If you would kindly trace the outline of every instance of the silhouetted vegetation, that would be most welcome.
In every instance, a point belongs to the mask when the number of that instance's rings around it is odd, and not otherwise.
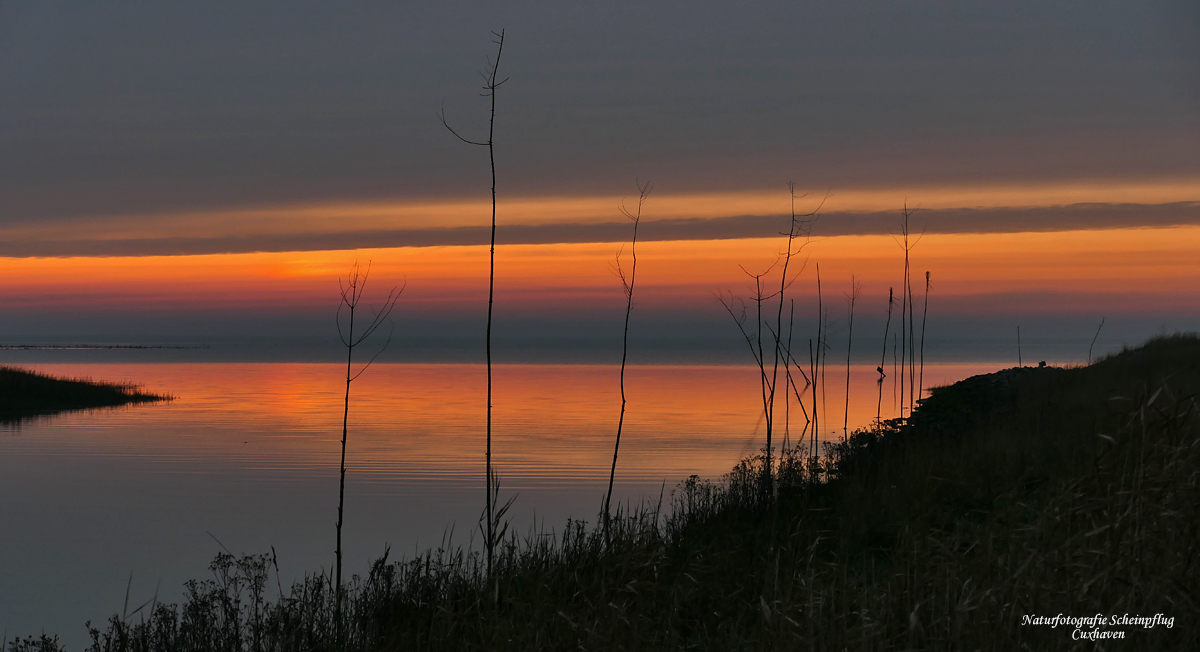
[[[804,411],[805,425],[803,432],[809,432],[811,426],[810,440],[815,441],[817,426],[816,385],[819,365],[812,360],[812,343],[810,339],[810,373],[806,375],[791,349],[794,320],[794,302],[787,298],[787,290],[799,278],[807,262],[789,275],[789,268],[793,257],[799,255],[808,244],[812,226],[821,206],[807,214],[797,214],[795,208],[795,184],[788,183],[791,214],[788,232],[780,234],[786,236],[784,249],[766,269],[756,274],[741,266],[742,271],[755,282],[755,292],[750,298],[755,308],[755,323],[748,325],[749,314],[745,300],[730,293],[717,295],[717,299],[731,317],[749,347],[759,373],[762,408],[761,416],[765,433],[764,453],[768,459],[761,467],[769,487],[770,477],[774,465],[768,460],[774,451],[773,436],[777,429],[775,408],[780,367],[782,362],[785,384],[782,394],[784,398],[784,432],[788,434],[790,425],[790,403],[788,388],[792,389],[799,405],[805,404],[794,381],[793,369],[805,379],[805,388],[813,387],[812,412]],[[774,326],[764,319],[763,305],[775,300],[776,318]],[[779,267],[779,291],[768,293],[771,273]],[[789,328],[785,337],[782,317],[785,305],[789,306]],[[770,361],[765,357],[764,332],[773,353]],[[818,330],[818,348],[824,343]],[[819,266],[817,284],[820,297]],[[823,311],[818,307],[819,323]]]
[[[892,314],[892,310],[894,305],[894,288],[889,288],[889,296],[887,314],[887,320],[885,323],[885,329],[883,341],[883,347],[880,365],[876,368],[879,375],[877,379],[878,393],[876,423],[881,422],[881,413],[883,386],[885,378],[887,377],[885,370],[886,366],[887,338],[890,328]]]
[[[906,380],[907,382],[908,414],[912,413],[915,403],[920,397],[916,395],[916,351],[913,296],[911,280],[911,253],[922,236],[918,236],[915,240],[911,239],[910,219],[912,212],[905,206],[902,212],[903,219],[900,224],[900,236],[894,238],[904,251],[904,265],[901,286],[902,291],[901,299],[899,374],[899,417],[905,416]]]
[[[362,344],[376,332],[388,318],[404,288],[392,287],[379,309],[372,309],[372,316],[359,325],[360,330],[355,331],[355,318],[357,309],[363,298],[370,271],[370,262],[364,271],[356,261],[348,273],[344,284],[339,280],[341,302],[336,313],[336,324],[340,341],[347,351],[343,421],[340,464],[338,509],[336,525],[335,572],[335,586],[342,587],[342,534],[346,468],[345,464],[348,429],[351,383],[364,372],[387,347],[391,340],[390,330],[387,340],[378,351],[357,373],[353,372],[353,350]],[[341,593],[335,597],[335,622],[341,622]],[[343,329],[343,307],[346,313],[345,324]]]
[[[851,281],[851,291],[846,294],[848,322],[848,329],[846,363],[846,377],[843,432],[844,439],[849,437],[848,423],[850,397],[851,357],[853,338],[854,311],[857,300],[861,293],[861,286],[852,274]]]
[[[1059,649],[1071,646],[1071,627],[1022,626],[1023,615],[1162,614],[1175,619],[1173,628],[1117,627],[1139,649],[1196,649],[1200,576],[1194,548],[1200,537],[1200,338],[1162,337],[1084,368],[1014,368],[931,390],[909,419],[888,421],[829,445],[818,460],[788,449],[775,462],[776,499],[765,487],[764,454],[745,460],[717,484],[690,477],[664,501],[614,513],[607,531],[573,520],[560,532],[506,537],[496,549],[490,576],[481,554],[448,544],[409,561],[390,562],[386,555],[346,587],[345,638],[335,645],[333,578],[315,574],[270,600],[270,557],[218,555],[211,580],[189,582],[183,605],[149,604],[92,630],[93,650],[426,650]],[[10,651],[54,649],[53,641],[29,639],[10,645]]]
[[[625,375],[628,352],[628,338],[630,318],[632,313],[634,290],[636,281],[637,261],[636,247],[637,243],[637,233],[643,206],[652,189],[652,184],[648,181],[644,184],[634,181],[640,191],[636,213],[631,212],[622,204],[619,209],[633,224],[630,253],[632,261],[628,277],[620,261],[621,254],[618,252],[614,270],[622,282],[623,290],[627,300],[622,341],[622,354],[619,379],[621,402],[621,406],[614,448],[614,452],[609,481],[601,517],[606,528],[611,512],[611,500],[627,403],[625,387]]]
[[[486,345],[487,396],[486,401],[486,432],[485,523],[483,529],[488,567],[491,568],[492,559],[503,514],[511,504],[511,499],[503,508],[497,505],[499,483],[492,462],[492,401],[493,393],[492,348],[493,312],[494,305],[497,192],[494,142],[496,110],[496,91],[508,78],[501,80],[498,76],[499,66],[504,44],[504,29],[493,33],[497,50],[495,60],[490,60],[486,70],[480,72],[484,82],[482,95],[490,99],[490,108],[488,136],[485,142],[464,138],[446,120],[444,108],[438,114],[441,124],[457,138],[466,144],[488,147],[491,176],[491,225],[489,251],[489,279]]]
[[[925,293],[922,322],[921,323],[921,333],[919,349],[920,365],[917,388],[917,400],[924,396],[923,374],[924,360],[924,347],[928,310],[929,293],[931,286],[931,271],[925,271]],[[1090,356],[1088,361],[1089,365],[1091,361]]]
[[[144,392],[137,385],[95,381],[88,379],[62,379],[19,368],[5,366],[0,368],[0,424],[16,424],[28,418],[71,410],[117,406],[133,403],[140,403],[167,400],[172,397]]]

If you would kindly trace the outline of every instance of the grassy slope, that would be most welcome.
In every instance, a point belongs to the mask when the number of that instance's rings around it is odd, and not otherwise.
[[[75,409],[115,406],[131,403],[163,400],[167,397],[140,392],[135,386],[71,379],[60,379],[30,371],[11,367],[0,367],[0,421],[14,421],[26,417]]]
[[[778,500],[772,500],[758,460],[746,460],[719,485],[692,480],[679,487],[667,509],[646,508],[617,519],[610,536],[576,523],[557,535],[512,539],[500,555],[496,583],[484,577],[477,557],[453,548],[401,563],[380,562],[350,589],[349,641],[333,646],[328,580],[314,575],[278,603],[259,598],[271,569],[266,557],[219,557],[213,566],[216,579],[194,584],[192,596],[182,608],[159,606],[146,624],[129,626],[115,619],[95,635],[97,649],[254,649],[257,642],[267,649],[546,650],[969,649],[1070,649],[1071,628],[1021,626],[1022,615],[1163,614],[1175,617],[1174,629],[1127,627],[1122,649],[1196,649],[1200,577],[1195,552],[1200,536],[1200,427],[1193,402],[1200,387],[1200,341],[1193,337],[1162,338],[1083,369],[1014,369],[936,389],[909,425],[887,424],[829,450],[817,465],[791,455],[779,471]]]

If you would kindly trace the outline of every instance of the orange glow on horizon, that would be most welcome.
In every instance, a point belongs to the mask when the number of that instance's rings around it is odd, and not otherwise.
[[[98,304],[216,311],[245,304],[279,307],[335,306],[338,280],[352,263],[372,261],[371,281],[377,289],[408,283],[402,302],[423,305],[461,306],[481,300],[487,288],[487,247],[463,246],[336,251],[111,258],[0,259],[0,297],[8,306],[87,305]],[[1178,305],[1181,297],[1191,301],[1200,289],[1200,226],[1165,228],[999,234],[928,234],[913,249],[914,284],[929,269],[939,296],[995,293],[1050,292],[1133,293]],[[659,308],[710,305],[715,292],[729,290],[745,296],[751,284],[741,266],[753,272],[767,270],[783,247],[782,238],[737,240],[644,242],[638,244],[638,298]],[[511,245],[497,248],[497,301],[529,307],[622,302],[621,286],[613,271],[617,252],[624,250],[622,264],[630,264],[627,242],[546,245]],[[840,296],[853,273],[871,294],[896,285],[902,270],[902,250],[891,236],[839,236],[814,239],[793,262],[793,272],[807,264],[796,287],[798,295],[812,294],[817,263],[830,296]]]

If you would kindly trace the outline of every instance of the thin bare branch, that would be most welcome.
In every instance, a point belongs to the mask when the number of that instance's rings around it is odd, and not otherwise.
[[[722,295],[718,294],[717,298],[732,318],[749,346],[756,362],[761,365],[761,360],[754,346],[754,342],[753,338],[745,328],[745,324],[748,318],[747,312],[747,308],[744,303],[740,298],[735,299],[731,294],[728,300]],[[741,304],[741,311],[740,315],[736,313],[733,306],[735,301]]]
[[[355,380],[365,372],[373,363],[389,346],[393,336],[394,330],[394,324],[389,330],[388,336],[386,340],[376,353],[372,357],[351,379],[351,381]]]
[[[488,146],[490,142],[481,142],[469,139],[463,136],[449,124],[446,118],[444,106],[436,114],[442,126],[448,130],[453,135],[461,141],[467,144],[481,146]]]

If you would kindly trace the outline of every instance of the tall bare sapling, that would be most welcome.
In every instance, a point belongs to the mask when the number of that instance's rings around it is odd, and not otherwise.
[[[609,483],[604,505],[603,520],[606,533],[610,515],[610,504],[614,486],[615,474],[626,408],[625,376],[628,348],[628,334],[636,276],[637,264],[636,246],[637,232],[643,206],[652,189],[652,185],[649,181],[644,184],[638,184],[639,196],[636,212],[631,212],[622,205],[619,210],[632,221],[633,231],[631,242],[631,265],[629,275],[625,275],[618,253],[615,271],[621,280],[627,301],[623,333],[623,343],[620,376],[621,409],[619,418]]]
[[[843,426],[844,440],[848,438],[848,416],[850,396],[851,356],[853,337],[854,312],[856,301],[861,293],[861,286],[852,274],[851,292],[847,294],[848,318],[848,336],[846,360],[846,376],[844,422]]]
[[[390,332],[387,340],[379,350],[357,373],[353,372],[353,351],[376,332],[389,316],[404,287],[392,287],[379,309],[372,310],[372,314],[365,327],[356,332],[356,313],[363,298],[370,271],[370,262],[365,270],[356,262],[351,268],[344,282],[339,278],[341,300],[336,315],[336,324],[340,340],[347,351],[347,359],[339,484],[339,493],[336,528],[335,619],[340,641],[341,611],[343,594],[342,571],[342,531],[345,485],[349,403],[351,383],[361,375],[387,347],[391,340]],[[343,310],[346,314],[346,324],[343,329]]]
[[[492,363],[492,335],[495,269],[496,217],[497,210],[496,171],[494,151],[494,131],[496,112],[496,89],[508,80],[498,79],[498,70],[504,44],[504,29],[497,33],[493,32],[498,51],[494,60],[489,61],[488,67],[480,73],[484,80],[482,96],[490,98],[490,107],[488,136],[486,141],[471,140],[462,136],[446,121],[444,108],[437,114],[443,126],[462,142],[472,145],[488,147],[491,175],[491,194],[492,204],[489,255],[489,284],[486,338],[487,391],[486,420],[485,487],[485,540],[487,572],[491,576],[497,531],[496,484],[492,462],[492,398],[493,386]]]
[[[1097,330],[1092,341],[1089,346],[1088,355],[1088,364],[1090,365],[1092,362],[1093,356],[1092,356],[1094,345],[1097,340],[1105,321],[1105,317],[1102,317]]]
[[[816,212],[805,215],[797,215],[795,208],[796,197],[794,183],[789,182],[790,212],[790,219],[782,266],[779,291],[776,325],[772,332],[775,344],[774,364],[772,373],[770,399],[771,425],[775,423],[773,409],[780,362],[784,363],[785,385],[784,391],[785,403],[785,432],[787,431],[790,408],[787,404],[787,384],[789,380],[790,366],[787,361],[790,355],[791,324],[789,319],[789,329],[788,342],[784,344],[782,315],[785,302],[787,289],[799,274],[798,272],[789,280],[789,268],[792,257],[800,253],[806,245],[811,231],[811,218]],[[773,444],[770,429],[767,434],[765,468],[768,475],[768,480],[773,486],[772,461]],[[802,237],[806,240],[797,249],[794,243],[797,239]]]
[[[923,397],[923,374],[924,352],[924,346],[928,307],[929,293],[931,285],[930,282],[930,271],[925,271],[925,293],[921,333],[920,344],[920,373],[918,383],[918,397]]]
[[[892,309],[894,302],[894,288],[889,288],[889,296],[887,316],[883,341],[883,349],[881,357],[881,362],[877,369],[879,376],[877,380],[878,388],[877,416],[876,421],[877,423],[881,422],[881,416],[882,394],[884,381],[887,375],[885,372],[887,344],[887,339],[890,328]]]

